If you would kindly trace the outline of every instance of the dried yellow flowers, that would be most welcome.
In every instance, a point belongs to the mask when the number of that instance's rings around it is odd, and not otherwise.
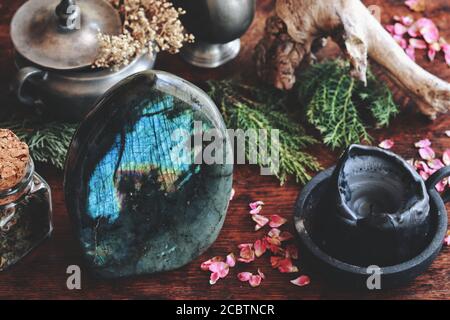
[[[171,2],[167,0],[109,0],[114,7],[118,10],[122,17],[123,23],[122,35],[112,35],[98,34],[99,46],[99,53],[93,65],[95,67],[116,67],[129,64],[136,55],[143,53],[153,54],[154,52],[165,51],[176,54],[185,42],[193,42],[194,38],[193,35],[186,33],[179,17],[185,13],[182,9],[175,8]]]

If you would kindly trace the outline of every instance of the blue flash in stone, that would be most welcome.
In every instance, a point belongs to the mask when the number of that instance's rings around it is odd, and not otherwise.
[[[89,181],[88,198],[88,211],[92,218],[108,218],[112,223],[119,217],[121,209],[120,193],[117,188],[118,181],[125,173],[129,176],[147,174],[153,169],[163,172],[165,189],[170,190],[174,188],[173,183],[180,177],[186,175],[183,180],[188,180],[192,173],[188,173],[190,166],[187,161],[173,161],[170,151],[178,145],[186,143],[191,136],[178,137],[172,141],[171,134],[176,130],[182,129],[192,133],[193,127],[192,110],[184,110],[175,116],[168,117],[168,111],[172,111],[174,102],[172,96],[165,96],[162,101],[156,103],[150,102],[143,102],[148,105],[144,107],[138,121],[125,133],[123,153],[120,157],[121,142],[122,138],[119,133],[115,138],[115,142],[113,146],[95,168]],[[181,154],[186,159],[190,158],[190,154]],[[199,166],[194,171],[198,172]],[[117,159],[120,160],[117,166]]]

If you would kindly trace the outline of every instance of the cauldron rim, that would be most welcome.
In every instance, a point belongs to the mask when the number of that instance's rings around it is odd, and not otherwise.
[[[348,203],[345,199],[345,195],[341,192],[339,187],[343,180],[343,171],[346,165],[347,159],[356,156],[368,156],[375,157],[389,161],[404,172],[404,173],[409,175],[409,179],[417,186],[416,201],[408,207],[401,208],[401,211],[395,212],[386,212],[385,214],[389,216],[400,216],[408,212],[419,210],[425,206],[430,202],[429,195],[426,189],[425,183],[420,175],[402,158],[398,155],[390,151],[376,147],[355,144],[351,144],[348,148],[335,167],[333,173],[335,177],[338,200],[339,207],[349,215],[353,215],[353,209],[349,207]],[[351,224],[355,224],[357,222],[350,219],[341,217]]]
[[[436,190],[427,190],[431,205],[430,215],[436,219],[436,227],[429,243],[422,251],[413,258],[395,265],[380,267],[380,270],[384,276],[390,276],[398,281],[398,283],[403,282],[402,279],[411,280],[415,278],[425,270],[437,256],[442,247],[444,238],[447,231],[447,225],[448,221],[447,212],[443,201],[439,194]],[[350,275],[368,277],[367,267],[354,265],[337,259],[331,256],[318,246],[309,234],[304,223],[305,218],[303,209],[306,202],[320,184],[330,180],[336,166],[333,166],[321,172],[312,179],[303,189],[299,195],[296,202],[294,216],[295,227],[303,245],[315,259],[317,259],[331,270],[336,271]]]

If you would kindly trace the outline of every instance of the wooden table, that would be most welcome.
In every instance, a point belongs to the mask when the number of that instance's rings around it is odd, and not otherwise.
[[[38,170],[49,182],[53,191],[54,219],[54,232],[51,238],[20,263],[0,275],[0,298],[13,299],[133,299],[137,298],[154,299],[331,299],[340,298],[375,299],[450,299],[450,248],[445,248],[426,273],[419,277],[408,286],[384,292],[358,292],[333,288],[324,283],[319,275],[311,273],[312,283],[307,287],[299,288],[288,283],[295,275],[282,274],[270,268],[268,256],[258,259],[252,266],[233,269],[231,275],[212,286],[208,285],[209,274],[198,269],[201,262],[215,255],[225,255],[232,251],[237,252],[236,244],[253,241],[262,234],[253,232],[253,223],[247,214],[250,200],[262,200],[267,202],[263,212],[282,215],[290,220],[289,230],[294,231],[292,224],[293,205],[301,186],[292,182],[281,188],[275,178],[260,176],[258,168],[247,166],[236,166],[234,182],[236,197],[231,203],[225,223],[218,240],[206,253],[188,265],[178,270],[155,275],[111,281],[93,279],[84,271],[82,278],[82,290],[69,291],[66,287],[66,269],[70,264],[82,265],[81,255],[71,228],[64,202],[62,186],[62,172],[46,166],[39,166]],[[401,113],[388,129],[372,132],[376,142],[386,137],[393,138],[396,144],[393,150],[406,157],[417,156],[412,143],[422,138],[431,139],[436,150],[441,153],[450,146],[450,139],[444,135],[444,131],[450,128],[450,116],[442,116],[432,123],[414,111],[414,105],[398,90],[394,89],[398,102],[404,106]],[[183,62],[178,56],[160,55],[156,67],[179,75],[196,83],[212,78],[219,79],[243,73],[253,75],[252,48],[262,32],[265,18],[269,15],[273,7],[273,0],[258,0],[258,11],[254,23],[243,39],[243,49],[237,60],[215,70],[205,70],[192,67]],[[9,35],[10,18],[24,0],[1,0],[0,8],[0,106],[15,101],[8,92],[8,84],[13,74],[12,47]],[[445,37],[450,41],[450,8],[447,0],[436,0],[428,3],[427,15],[435,21]],[[400,0],[371,0],[364,3],[381,5],[383,22],[387,23],[394,14],[408,14],[408,10]],[[254,289],[236,279],[237,270],[248,270],[255,272],[257,267],[261,267],[268,277],[260,287]],[[429,63],[421,56],[418,63],[445,80],[450,81],[450,70],[440,57],[436,63]],[[324,147],[313,147],[312,153],[318,156],[324,167],[331,166],[339,154]],[[324,52],[335,52],[332,47]]]

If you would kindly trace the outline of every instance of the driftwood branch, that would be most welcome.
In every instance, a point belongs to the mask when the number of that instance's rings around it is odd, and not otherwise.
[[[276,15],[268,19],[264,36],[256,47],[255,55],[258,73],[263,79],[281,89],[290,89],[294,85],[296,69],[304,62],[310,62],[313,58],[314,44],[323,37],[332,36],[348,56],[352,67],[351,75],[362,81],[366,82],[366,76],[368,57],[381,66],[396,83],[404,89],[416,102],[421,111],[433,119],[440,113],[446,113],[450,108],[450,84],[429,73],[412,61],[390,35],[359,0],[277,0],[276,7]]]

